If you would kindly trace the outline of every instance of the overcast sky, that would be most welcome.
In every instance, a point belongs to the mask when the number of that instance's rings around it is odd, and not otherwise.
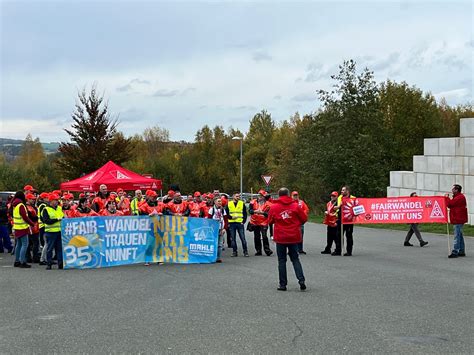
[[[237,128],[245,132],[253,115],[263,109],[268,110],[276,121],[287,119],[295,112],[308,113],[317,110],[316,90],[331,88],[330,76],[345,59],[355,59],[360,68],[367,66],[374,71],[377,81],[389,79],[407,82],[455,104],[473,102],[473,6],[471,1],[403,1],[344,1],[283,2],[267,1],[198,2],[72,1],[0,1],[1,5],[1,86],[0,137],[24,139],[28,132],[46,142],[68,139],[63,129],[69,126],[78,90],[95,83],[108,100],[110,109],[121,121],[119,129],[127,135],[143,132],[145,128],[157,125],[169,130],[172,140],[193,141],[196,131],[206,124]]]

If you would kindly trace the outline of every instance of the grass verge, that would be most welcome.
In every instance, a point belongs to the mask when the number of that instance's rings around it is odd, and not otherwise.
[[[429,233],[446,234],[447,232],[445,224],[420,224],[419,228],[421,232]],[[358,226],[362,226],[368,228],[370,228],[396,230],[408,231],[407,224],[361,224]],[[472,237],[474,234],[474,226],[466,224],[463,229],[463,235]],[[318,223],[322,223],[323,219],[323,215],[310,215],[309,222]],[[450,235],[453,235],[453,226],[449,224],[449,231]]]

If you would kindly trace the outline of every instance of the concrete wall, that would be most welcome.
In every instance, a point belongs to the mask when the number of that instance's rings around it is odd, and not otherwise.
[[[474,225],[474,118],[465,118],[460,120],[460,137],[446,138],[434,138],[424,139],[424,155],[416,156],[413,157],[413,171],[390,171],[390,185],[387,189],[387,197],[406,196],[415,191],[421,196],[436,195],[443,195],[451,192],[452,184],[460,184],[463,188],[463,192],[466,196],[468,206],[469,222],[467,223]]]

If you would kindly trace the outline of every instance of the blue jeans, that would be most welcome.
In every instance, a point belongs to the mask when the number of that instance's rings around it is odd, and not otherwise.
[[[224,230],[219,230],[218,239],[217,257],[217,259],[221,259],[222,252],[223,246]]]
[[[279,281],[280,286],[286,287],[287,283],[287,270],[286,268],[287,256],[287,252],[293,265],[294,270],[297,278],[300,283],[305,282],[305,278],[303,272],[302,266],[299,259],[298,250],[298,244],[281,244],[277,243],[276,247],[278,259]]]
[[[236,232],[238,232],[240,239],[242,244],[243,252],[246,253],[248,252],[247,247],[247,242],[246,242],[244,226],[242,223],[229,223],[229,231],[230,229],[232,248],[234,253],[237,253],[237,249]]]
[[[8,229],[8,227],[9,226],[1,224],[3,225],[0,225],[0,253],[4,252],[4,249],[7,249],[10,253],[12,249],[13,249]]]
[[[61,241],[61,232],[45,232],[45,236],[47,241],[47,263],[48,265],[52,265],[52,257],[53,249],[55,250],[57,258],[59,264],[63,262],[62,248]]]
[[[28,234],[24,236],[19,238],[16,238],[15,259],[16,262],[26,263],[26,254],[28,246]]]
[[[454,227],[454,244],[452,253],[457,255],[457,254],[466,252],[465,251],[465,247],[463,233],[463,224],[455,224]]]

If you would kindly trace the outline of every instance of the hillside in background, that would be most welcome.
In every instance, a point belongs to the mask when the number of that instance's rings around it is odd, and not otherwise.
[[[24,140],[11,139],[5,138],[0,138],[0,152],[6,157],[7,161],[11,161],[15,159],[20,153],[22,145],[24,142]],[[46,155],[47,154],[52,154],[58,152],[59,142],[51,142],[49,143],[41,143]]]

